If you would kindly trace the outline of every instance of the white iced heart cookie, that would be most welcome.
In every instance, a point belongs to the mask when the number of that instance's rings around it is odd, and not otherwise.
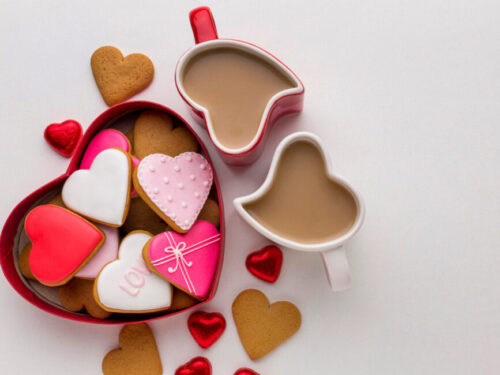
[[[128,211],[130,195],[131,171],[132,171],[131,160],[127,153],[119,149],[112,148],[103,151],[97,155],[89,170],[77,170],[67,178],[62,190],[62,198],[66,206],[72,210],[94,221],[112,226],[121,226],[125,221]]]
[[[161,311],[169,308],[172,300],[172,285],[148,269],[142,257],[143,248],[153,236],[145,231],[135,231],[128,234],[121,242],[117,260],[109,263],[101,270],[94,284],[94,295],[101,308],[111,312],[120,312],[139,313]]]

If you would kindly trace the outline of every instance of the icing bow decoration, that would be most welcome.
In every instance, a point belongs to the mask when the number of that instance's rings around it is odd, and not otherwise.
[[[168,254],[173,254],[176,260],[176,264],[174,268],[170,267],[169,267],[167,272],[172,273],[176,272],[179,267],[181,261],[183,265],[187,267],[191,267],[193,263],[190,261],[188,262],[184,257],[182,252],[186,249],[187,246],[185,242],[180,242],[175,246],[177,247],[171,246],[167,247],[163,250]],[[168,233],[164,235],[168,236]]]
[[[197,221],[189,232],[183,235],[172,231],[162,233],[154,237],[146,251],[145,257],[149,260],[150,266],[158,273],[170,282],[197,298],[204,298],[209,290],[215,270],[220,247],[221,236],[217,229],[211,223],[204,221]]]

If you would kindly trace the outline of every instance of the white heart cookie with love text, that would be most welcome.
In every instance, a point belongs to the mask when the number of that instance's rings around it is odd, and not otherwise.
[[[131,171],[131,160],[127,153],[121,150],[112,148],[103,151],[97,155],[89,170],[77,170],[68,177],[62,189],[62,197],[65,204],[68,208],[94,221],[112,226],[121,226],[125,221],[128,211],[130,195]]]
[[[113,312],[123,312],[138,313],[160,311],[170,308],[173,293],[171,284],[148,269],[142,257],[143,248],[153,236],[145,231],[135,231],[130,233],[121,241],[118,259],[107,264],[100,272],[94,284],[94,296],[103,309]]]

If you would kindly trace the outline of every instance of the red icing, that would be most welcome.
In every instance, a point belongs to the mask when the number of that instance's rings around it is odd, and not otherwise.
[[[210,313],[202,311],[197,311],[190,315],[188,322],[188,329],[197,343],[203,348],[207,348],[217,341],[224,331],[226,327],[226,321],[222,314],[218,313]]]
[[[207,358],[201,357],[196,357],[192,359],[192,360],[178,368],[175,373],[175,375],[212,375],[212,369],[211,364]]]
[[[48,144],[57,152],[66,157],[70,157],[73,153],[78,142],[82,134],[82,129],[80,124],[73,120],[68,120],[61,123],[55,123],[47,126],[44,133],[44,137]]]
[[[269,245],[258,251],[249,254],[246,260],[246,266],[250,273],[262,280],[273,284],[279,277],[282,265],[283,256],[281,250],[275,246]]]
[[[52,205],[43,205],[35,208],[27,215],[25,223],[26,233],[33,243],[29,259],[30,268],[36,278],[45,285],[58,285],[63,283],[75,273],[83,263],[103,241],[104,235],[94,225],[77,215],[60,207]]]

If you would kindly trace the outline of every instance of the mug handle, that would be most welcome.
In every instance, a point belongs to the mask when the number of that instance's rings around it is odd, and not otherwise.
[[[192,29],[196,44],[211,40],[218,39],[217,31],[214,19],[209,7],[204,6],[193,9],[189,14],[189,16]]]
[[[342,291],[347,289],[350,287],[351,279],[350,268],[348,263],[344,246],[339,246],[339,247],[329,250],[321,252],[322,259],[330,286],[333,291]]]

